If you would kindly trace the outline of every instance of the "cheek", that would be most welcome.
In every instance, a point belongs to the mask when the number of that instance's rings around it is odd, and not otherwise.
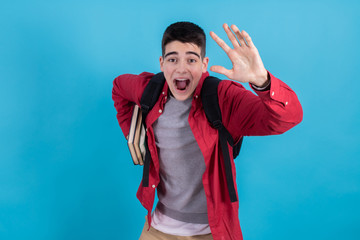
[[[166,71],[167,74],[171,74],[173,71],[173,67],[172,67],[168,65],[164,65],[163,68],[163,72],[165,73]]]
[[[163,71],[166,79],[170,79],[172,74],[172,73],[171,69],[167,68],[163,68]]]
[[[192,74],[194,78],[200,78],[203,72],[203,69],[201,67],[197,67],[197,68],[192,70]]]

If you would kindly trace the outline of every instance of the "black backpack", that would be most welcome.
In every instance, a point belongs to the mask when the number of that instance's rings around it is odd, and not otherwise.
[[[237,198],[234,185],[229,152],[227,144],[228,142],[233,148],[233,156],[234,160],[239,154],[242,145],[243,137],[239,140],[237,144],[234,144],[234,140],[222,123],[222,118],[218,100],[218,96],[217,92],[218,86],[221,80],[215,77],[208,76],[204,81],[201,91],[201,96],[202,102],[206,116],[212,127],[218,129],[221,148],[224,159],[224,163],[227,183],[231,202],[236,202]],[[163,88],[165,82],[165,78],[163,72],[160,72],[152,77],[143,92],[141,99],[142,120],[145,127],[145,120],[147,115],[157,101]],[[147,188],[149,184],[149,170],[151,158],[147,143],[147,135],[146,137],[145,146],[146,150],[143,174],[142,185]]]

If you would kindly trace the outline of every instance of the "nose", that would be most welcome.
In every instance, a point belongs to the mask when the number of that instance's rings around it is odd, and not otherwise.
[[[177,72],[180,73],[185,73],[186,71],[186,62],[184,61],[179,61],[179,62],[177,66]]]

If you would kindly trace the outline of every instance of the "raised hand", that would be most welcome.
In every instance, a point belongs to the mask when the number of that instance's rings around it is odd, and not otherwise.
[[[230,27],[226,24],[224,24],[223,27],[226,33],[234,48],[229,47],[226,43],[213,32],[210,32],[210,35],[215,41],[226,53],[230,59],[232,63],[233,67],[231,70],[227,69],[222,66],[211,66],[210,70],[224,75],[230,79],[245,83],[248,82],[253,84],[259,87],[261,87],[267,84],[267,72],[260,57],[259,53],[257,49],[253,43],[248,33],[241,31],[234,25]]]

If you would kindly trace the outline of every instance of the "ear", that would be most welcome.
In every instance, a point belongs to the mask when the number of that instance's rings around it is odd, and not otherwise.
[[[164,60],[162,56],[161,55],[159,59],[160,65],[160,69],[163,73],[163,66]]]
[[[202,70],[204,74],[207,70],[208,65],[209,61],[209,58],[208,57],[204,57],[202,60],[203,67]]]

